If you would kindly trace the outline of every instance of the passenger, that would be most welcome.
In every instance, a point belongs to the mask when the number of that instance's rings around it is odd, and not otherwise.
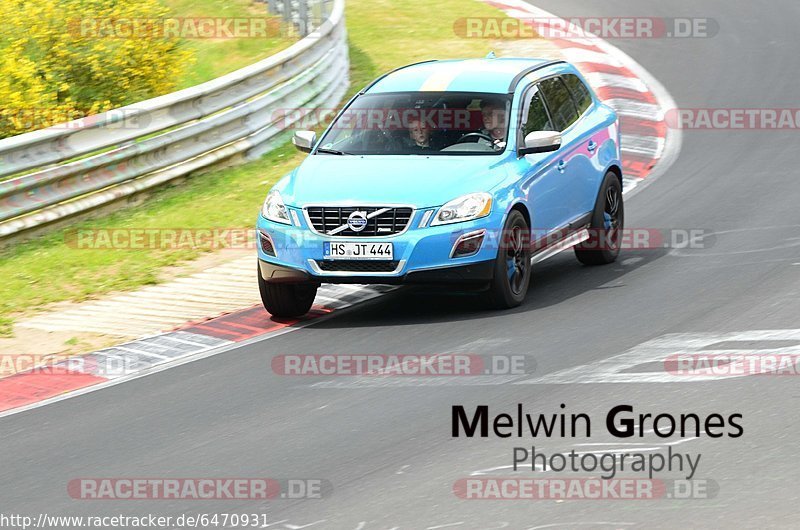
[[[432,150],[431,143],[431,129],[423,122],[417,118],[412,118],[408,124],[409,137],[411,146],[423,150]]]

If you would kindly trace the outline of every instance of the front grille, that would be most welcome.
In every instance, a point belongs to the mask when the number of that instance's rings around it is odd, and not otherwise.
[[[413,213],[413,209],[409,207],[391,207],[386,211],[368,220],[365,228],[357,232],[348,227],[333,235],[346,237],[385,236],[393,235],[402,232],[407,227]],[[325,234],[347,223],[348,217],[355,211],[365,212],[367,216],[379,210],[385,209],[385,207],[354,207],[306,207],[309,220],[316,231]]]
[[[398,265],[398,261],[359,260],[323,261],[321,260],[316,263],[322,271],[329,272],[343,272],[366,273],[370,273],[391,272],[395,271]]]

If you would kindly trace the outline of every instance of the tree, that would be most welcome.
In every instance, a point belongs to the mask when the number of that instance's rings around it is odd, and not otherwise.
[[[158,29],[170,13],[158,0],[0,0],[0,10],[4,15],[0,38],[0,138],[18,134],[79,118],[167,93],[174,90],[182,74],[192,61],[193,53],[174,37],[165,37]]]

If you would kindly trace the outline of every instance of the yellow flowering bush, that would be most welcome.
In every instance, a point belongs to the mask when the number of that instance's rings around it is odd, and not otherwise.
[[[0,0],[3,23],[0,27],[0,138],[11,136],[115,108],[173,91],[185,69],[192,63],[193,53],[176,38],[163,36],[157,31],[158,21],[169,17],[169,11],[157,0],[139,0],[122,2],[115,0]]]

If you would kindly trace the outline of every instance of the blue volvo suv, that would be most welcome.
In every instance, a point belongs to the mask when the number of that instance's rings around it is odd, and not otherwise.
[[[527,292],[533,264],[571,246],[580,262],[591,266],[616,260],[624,221],[619,127],[616,112],[599,101],[575,67],[563,61],[488,58],[465,60],[428,61],[399,68],[372,82],[349,101],[318,140],[314,131],[296,131],[292,143],[308,155],[300,166],[280,180],[268,193],[257,221],[258,247],[258,284],[265,309],[276,317],[295,317],[308,312],[321,283],[397,284],[402,283],[442,283],[475,285],[495,308],[519,306]]]

